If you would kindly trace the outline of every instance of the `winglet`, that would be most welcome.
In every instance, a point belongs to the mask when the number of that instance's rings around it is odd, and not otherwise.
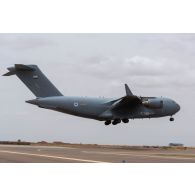
[[[128,85],[126,83],[125,85],[126,95],[129,96],[133,96],[133,94],[130,89]]]

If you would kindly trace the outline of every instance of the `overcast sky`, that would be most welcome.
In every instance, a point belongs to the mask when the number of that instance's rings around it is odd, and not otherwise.
[[[190,146],[195,146],[195,129],[194,125],[195,107],[195,34],[0,34],[0,71],[1,75],[7,72],[6,68],[18,63],[27,64],[37,64],[41,69],[65,96],[88,96],[121,97],[125,94],[124,83],[128,83],[134,94],[145,96],[163,96],[171,98],[177,101],[181,106],[181,110],[175,117],[175,122],[169,122],[169,117],[156,119],[133,120],[128,124],[120,124],[116,126],[104,126],[104,122],[81,118],[52,111],[41,109],[35,106],[25,103],[25,100],[35,99],[34,96],[16,76],[8,77],[0,77],[0,92],[1,90],[0,113],[0,140],[15,140],[20,139],[28,141],[60,141],[76,143],[118,144],[141,145],[166,145],[172,142],[176,142],[183,143]]]

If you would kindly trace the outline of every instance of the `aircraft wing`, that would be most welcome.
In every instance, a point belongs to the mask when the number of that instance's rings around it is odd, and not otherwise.
[[[142,105],[142,102],[140,98],[136,96],[132,95],[133,96],[125,96],[117,100],[113,101],[112,107],[111,110],[116,111],[116,110],[125,109],[133,108],[140,105],[141,103]]]
[[[140,105],[141,103],[142,105],[142,100],[137,96],[133,95],[133,94],[129,88],[127,84],[125,84],[126,96],[123,97],[116,100],[112,100],[114,101],[110,102],[112,104],[111,109],[111,110],[116,111],[122,109],[126,109],[133,108]]]

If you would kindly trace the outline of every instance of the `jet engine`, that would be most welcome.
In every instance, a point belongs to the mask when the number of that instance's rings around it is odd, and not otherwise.
[[[162,100],[154,99],[149,99],[147,100],[142,102],[142,104],[146,107],[154,109],[159,109],[163,107],[163,101]]]

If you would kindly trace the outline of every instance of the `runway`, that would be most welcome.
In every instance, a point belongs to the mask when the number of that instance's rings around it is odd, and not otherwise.
[[[163,149],[157,150],[132,150],[122,149],[104,148],[78,147],[64,147],[42,146],[28,146],[6,145],[0,145],[0,163],[120,163],[124,162],[129,163],[195,163],[195,149],[179,150],[172,149],[168,150],[161,150]]]

